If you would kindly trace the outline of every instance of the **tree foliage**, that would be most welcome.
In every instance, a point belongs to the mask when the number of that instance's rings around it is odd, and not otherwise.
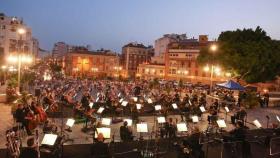
[[[238,76],[238,78],[242,79],[249,83],[262,82],[274,80],[276,76],[280,74],[280,41],[273,40],[268,36],[264,30],[259,27],[258,26],[255,30],[251,29],[244,29],[242,30],[238,29],[235,31],[229,31],[223,32],[219,35],[218,42],[218,51],[213,55],[208,47],[202,50],[200,55],[198,58],[198,62],[201,64],[209,63],[211,61],[221,65],[228,70],[233,70]]]
[[[51,63],[50,66],[52,72],[54,73],[58,73],[62,71],[62,67],[59,65],[55,63]]]

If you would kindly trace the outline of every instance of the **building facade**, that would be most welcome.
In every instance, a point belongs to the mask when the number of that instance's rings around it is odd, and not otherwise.
[[[137,67],[141,64],[150,62],[151,58],[153,55],[153,50],[152,46],[147,47],[142,44],[134,43],[130,43],[122,47],[122,54],[121,63],[126,76],[123,77],[135,77],[137,72]]]
[[[20,51],[24,53],[29,54],[36,56],[38,55],[39,48],[39,44],[38,40],[32,37],[32,32],[31,28],[24,24],[23,20],[19,18],[15,17],[9,17],[2,13],[0,13],[0,57],[4,58],[8,55],[12,53],[16,53],[16,52]],[[25,33],[21,35],[18,33],[18,29],[24,29]]]
[[[122,75],[122,70],[119,65],[119,55],[110,51],[106,50],[98,51],[86,51],[76,50],[78,51],[73,51],[69,52],[64,56],[65,58],[65,63],[63,69],[66,75],[73,76],[90,76],[103,77],[108,76],[113,77],[117,77]]]
[[[182,80],[195,83],[198,82],[205,83],[209,84],[211,81],[218,82],[228,79],[225,75],[225,73],[213,73],[211,80],[211,73],[205,71],[204,66],[199,66],[197,59],[199,55],[201,49],[209,46],[215,42],[211,41],[208,41],[208,37],[205,35],[200,35],[198,39],[190,38],[192,39],[183,39],[175,41],[170,43],[166,46],[166,50],[164,54],[164,64],[153,63],[147,64],[141,64],[138,69],[137,76],[138,76],[144,79],[157,78],[169,80]],[[162,70],[164,75],[157,72],[162,72]]]

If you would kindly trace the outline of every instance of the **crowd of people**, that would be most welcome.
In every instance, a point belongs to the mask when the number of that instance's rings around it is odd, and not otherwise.
[[[165,117],[167,121],[158,125],[156,132],[160,138],[175,138],[177,130],[175,123],[191,121],[191,116],[196,116],[200,117],[204,111],[200,110],[203,106],[208,113],[208,124],[216,126],[216,122],[218,118],[218,113],[223,111],[221,101],[217,99],[211,99],[212,101],[207,100],[207,89],[196,89],[192,87],[183,86],[179,86],[171,82],[167,82],[163,84],[160,83],[151,85],[149,81],[134,81],[129,82],[106,80],[74,79],[54,79],[50,81],[35,80],[30,92],[32,94],[25,97],[22,103],[19,103],[14,115],[15,120],[20,124],[20,129],[24,128],[28,135],[32,135],[35,128],[42,125],[44,133],[52,132],[53,133],[58,132],[58,128],[48,116],[53,113],[59,112],[65,108],[71,109],[73,118],[85,118],[85,128],[93,127],[94,132],[97,127],[101,127],[100,119],[103,115],[112,117],[112,122],[118,122],[118,118],[124,116],[128,116],[132,118],[134,124],[141,122],[140,115],[161,116]],[[244,133],[242,133],[246,119],[246,112],[244,108],[238,108],[232,117],[231,121],[239,130],[232,131],[232,136],[238,139],[243,137]],[[198,135],[203,131],[199,131],[197,127],[191,131],[191,141],[183,141],[184,146],[190,146],[195,157],[204,157],[198,153],[202,151],[201,146],[193,142],[198,142]],[[104,143],[104,136],[99,132],[91,152],[94,155],[106,155],[108,148]],[[136,140],[130,126],[128,126],[128,122],[124,121],[122,126],[119,129],[120,140],[124,142]],[[238,106],[238,101],[235,102],[233,95],[230,91],[224,91],[223,93],[219,92],[219,95],[223,95],[224,100],[232,102]],[[181,116],[181,120],[172,117],[173,113]],[[155,109],[155,105],[161,105],[160,109]],[[102,106],[103,110],[99,111]]]

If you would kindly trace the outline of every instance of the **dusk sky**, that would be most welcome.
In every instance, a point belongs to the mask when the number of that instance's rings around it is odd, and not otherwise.
[[[280,39],[280,0],[0,0],[0,11],[9,16],[23,17],[25,23],[32,28],[34,37],[38,38],[40,43],[40,47],[44,49],[51,50],[55,42],[63,41],[69,44],[80,45],[90,44],[93,49],[105,48],[120,52],[123,45],[129,42],[135,41],[147,44],[154,44],[154,40],[168,33],[186,33],[188,37],[196,37],[200,34],[207,34],[211,40],[217,38],[221,31],[232,30],[239,28],[254,28],[259,25],[274,39]]]

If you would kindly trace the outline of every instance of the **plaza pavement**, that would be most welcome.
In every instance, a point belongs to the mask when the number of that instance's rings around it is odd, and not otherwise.
[[[275,107],[273,108],[259,108],[247,110],[248,115],[247,122],[251,122],[258,119],[265,129],[267,121],[266,116],[270,116],[270,123],[277,123],[276,115],[280,116],[280,107]],[[6,148],[5,143],[6,145],[6,141],[5,132],[6,130],[11,128],[14,124],[14,122],[11,113],[11,106],[4,104],[0,104],[0,148]],[[66,142],[65,145],[76,144],[87,144],[92,143],[92,139],[91,132],[87,133],[83,133],[81,130],[84,124],[75,124],[72,128],[72,132],[68,133],[70,138],[75,140],[72,142]],[[191,123],[187,124],[190,132],[194,126],[198,126],[201,131],[205,131],[208,126],[207,117],[208,113],[202,114],[202,119],[199,123],[195,124]],[[154,123],[154,116],[147,116],[145,117],[139,117],[139,119],[143,121],[148,123],[149,134],[144,134],[144,139],[148,139],[152,130]],[[117,123],[110,126],[112,130],[110,135],[114,135],[115,141],[120,141],[119,132],[119,128],[123,123]],[[231,111],[227,117],[227,125],[226,131],[229,131],[233,129],[233,127],[230,123],[230,119]],[[61,124],[61,119],[53,119],[60,130]],[[132,128],[134,136],[137,138],[140,136],[136,132],[135,124]],[[251,130],[257,128],[251,124],[246,124]],[[41,128],[39,128],[40,140],[42,140],[43,134]],[[219,114],[219,118],[225,118],[225,114],[223,112]],[[181,120],[178,115],[173,115],[168,117],[176,118],[179,120]],[[23,146],[25,146],[27,136],[25,136],[23,140]],[[105,141],[110,141],[109,139]],[[154,137],[154,135],[151,136]]]

